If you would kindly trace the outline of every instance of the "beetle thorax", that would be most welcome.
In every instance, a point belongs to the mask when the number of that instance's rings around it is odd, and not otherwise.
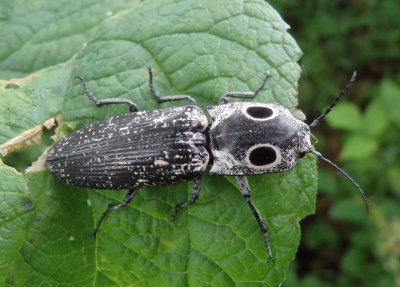
[[[279,104],[272,104],[241,102],[222,105],[209,107],[207,109],[212,118],[212,124],[210,130],[210,143],[214,161],[210,174],[217,175],[237,175],[260,174],[275,172],[282,172],[291,169],[296,163],[299,157],[311,148],[310,139],[310,131],[307,125],[294,117],[289,110]]]

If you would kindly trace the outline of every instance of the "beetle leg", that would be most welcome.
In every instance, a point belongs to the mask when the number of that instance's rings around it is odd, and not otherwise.
[[[264,236],[265,245],[268,253],[269,259],[273,259],[271,248],[269,242],[269,238],[266,224],[264,220],[258,210],[252,202],[250,198],[250,189],[246,176],[236,176],[235,178],[237,182],[240,189],[242,195],[245,199],[253,213],[262,232]]]
[[[181,95],[165,96],[161,97],[157,92],[154,87],[153,82],[153,75],[151,67],[148,67],[149,79],[149,86],[151,91],[154,96],[160,103],[169,101],[186,100],[188,101],[188,104],[193,105],[197,105],[195,99],[188,95]]]
[[[82,88],[86,96],[90,99],[98,106],[109,104],[128,104],[130,112],[135,112],[139,110],[135,103],[127,99],[112,98],[99,100],[92,94],[90,92],[87,88],[85,82],[83,78],[79,76],[75,77],[80,80],[82,85]]]
[[[97,223],[95,229],[92,233],[93,236],[96,236],[96,234],[102,222],[107,215],[110,211],[114,211],[126,206],[126,205],[130,203],[133,198],[136,194],[138,189],[136,188],[132,189],[130,189],[128,193],[126,195],[122,203],[118,204],[109,204],[106,210],[105,210],[100,218]]]
[[[271,76],[269,72],[267,72],[266,71],[265,76],[262,82],[254,91],[250,92],[228,92],[221,96],[219,103],[220,105],[225,104],[226,104],[229,102],[228,97],[241,98],[252,98],[256,96],[262,89],[264,86],[266,82]]]
[[[201,177],[194,179],[193,183],[193,187],[192,191],[191,198],[190,200],[176,205],[172,216],[170,221],[174,221],[177,215],[178,210],[188,207],[189,205],[193,203],[198,199],[200,191],[201,185]]]

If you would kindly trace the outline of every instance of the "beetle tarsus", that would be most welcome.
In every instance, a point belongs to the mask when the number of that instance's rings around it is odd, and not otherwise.
[[[229,102],[228,97],[241,98],[252,98],[256,96],[263,88],[266,82],[271,76],[269,72],[265,72],[265,76],[262,82],[254,91],[250,92],[228,92],[226,93],[220,98],[219,103],[220,105],[225,104],[226,104]]]
[[[81,81],[82,87],[83,90],[86,96],[90,99],[98,106],[110,104],[128,104],[129,106],[129,111],[131,112],[135,112],[139,110],[135,103],[127,99],[122,99],[114,98],[99,100],[87,89],[86,84],[82,76],[76,76],[75,78],[79,79]]]
[[[191,199],[187,201],[176,205],[174,209],[174,211],[171,217],[171,221],[172,223],[175,219],[177,215],[178,210],[185,208],[192,204],[198,199],[200,191],[201,185],[201,178],[195,178],[193,182],[193,187],[191,197]]]
[[[147,67],[149,75],[149,85],[151,92],[156,99],[157,99],[159,103],[171,101],[183,100],[187,100],[188,104],[191,105],[196,105],[197,107],[197,103],[195,99],[188,95],[181,95],[165,96],[161,97],[156,90],[153,83],[153,73],[151,67]]]
[[[268,233],[267,226],[259,211],[258,210],[252,202],[250,196],[250,190],[248,182],[246,176],[237,176],[235,177],[242,195],[245,199],[250,208],[251,209],[262,232],[264,237],[265,246],[268,254],[269,260],[273,260],[273,257],[269,241],[269,237]]]
[[[132,189],[130,189],[128,193],[126,195],[122,203],[116,204],[109,204],[107,208],[103,213],[99,220],[98,221],[94,230],[91,234],[92,235],[95,237],[102,222],[107,215],[110,211],[114,211],[126,206],[126,205],[130,203],[133,198],[136,194],[138,189],[136,188]]]

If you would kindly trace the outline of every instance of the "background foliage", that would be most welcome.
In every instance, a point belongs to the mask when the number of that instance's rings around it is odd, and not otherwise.
[[[318,115],[350,77],[352,71],[357,70],[359,75],[356,83],[343,102],[339,104],[315,133],[319,141],[317,148],[340,164],[360,183],[366,192],[372,205],[372,211],[368,216],[356,201],[360,201],[359,195],[345,180],[334,171],[320,167],[318,171],[319,175],[317,207],[316,214],[302,222],[302,244],[284,286],[400,286],[400,78],[400,20],[398,16],[400,2],[395,0],[369,0],[337,1],[320,0],[316,1],[269,1],[291,26],[291,31],[305,54],[300,62],[303,70],[299,85],[299,96],[300,106],[310,120]]]

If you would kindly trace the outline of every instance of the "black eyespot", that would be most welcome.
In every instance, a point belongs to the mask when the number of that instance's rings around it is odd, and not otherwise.
[[[254,107],[248,107],[246,111],[250,116],[256,118],[260,119],[264,119],[270,117],[273,113],[273,112],[270,108],[257,106],[252,106]]]
[[[277,156],[275,150],[271,147],[261,146],[252,150],[249,156],[249,160],[253,165],[258,166],[262,166],[273,163],[276,160]]]

